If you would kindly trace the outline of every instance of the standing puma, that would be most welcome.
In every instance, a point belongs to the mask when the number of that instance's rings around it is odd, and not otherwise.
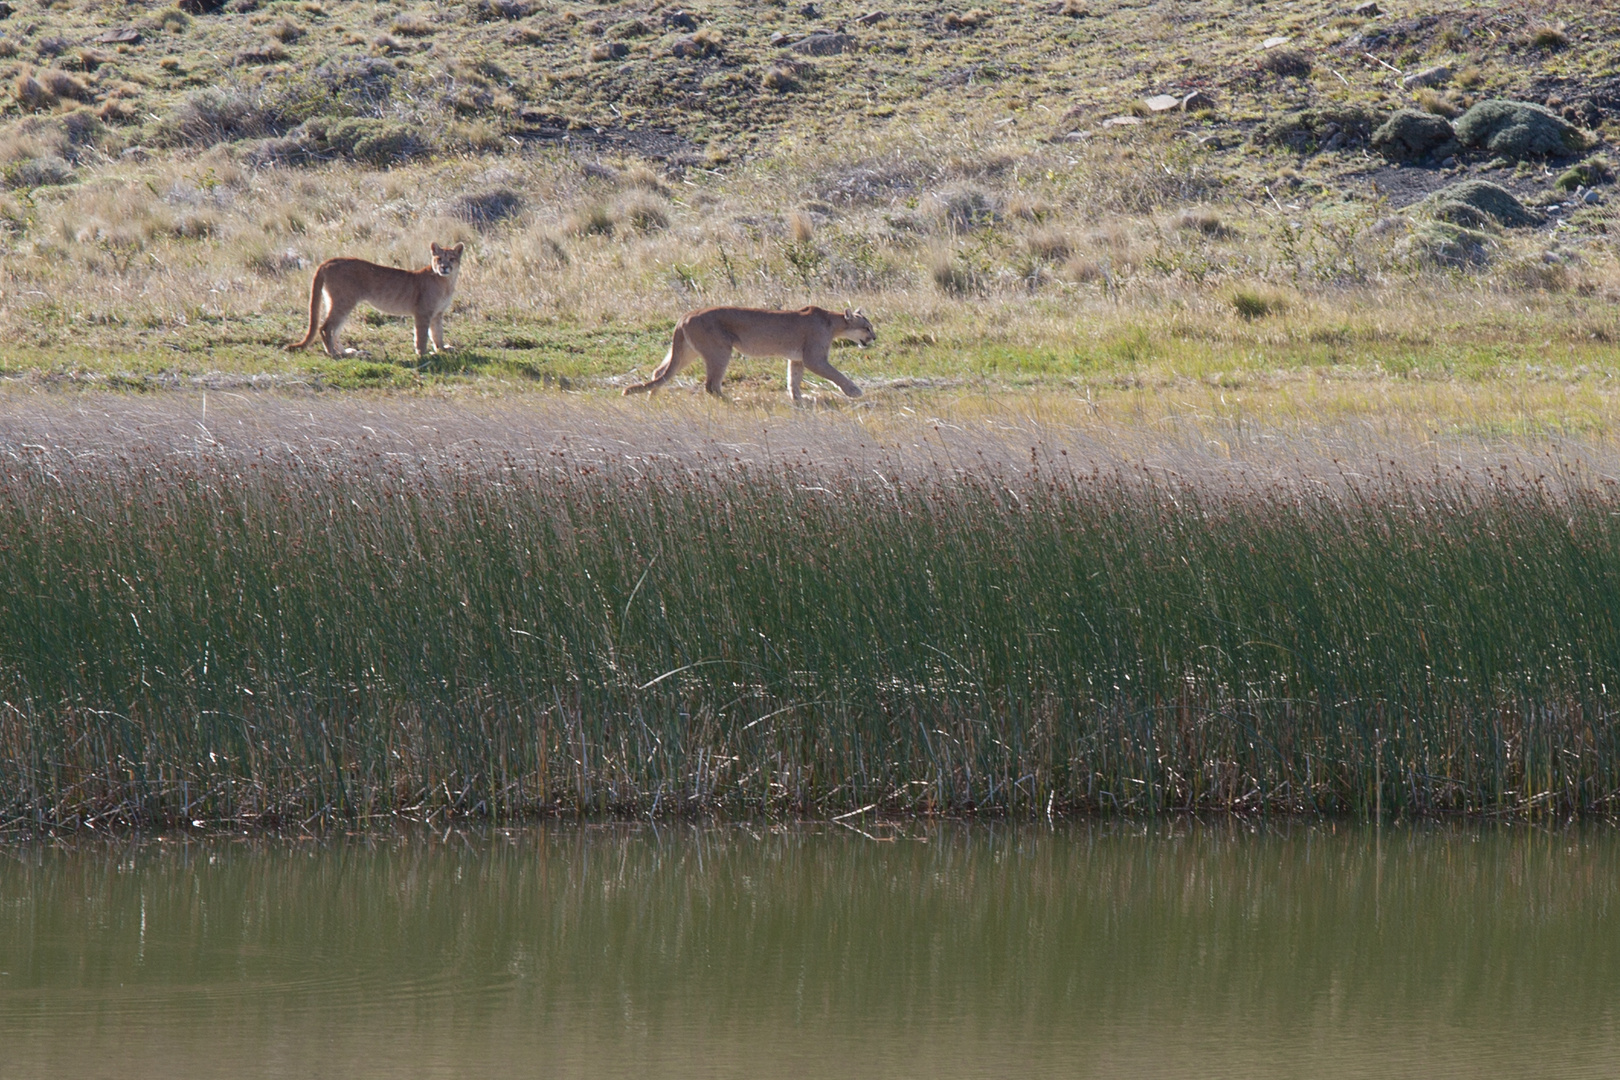
[[[384,266],[358,258],[343,257],[326,260],[315,270],[309,304],[309,329],[304,339],[285,346],[290,351],[309,345],[319,332],[326,352],[335,359],[342,355],[339,337],[343,325],[358,302],[365,301],[382,313],[414,316],[416,353],[421,357],[428,352],[430,333],[433,351],[444,349],[442,319],[450,306],[457,283],[463,244],[447,247],[431,243],[432,265],[413,271]],[[319,319],[324,300],[327,312],[324,323]]]
[[[700,354],[705,363],[705,391],[718,396],[723,378],[734,351],[753,357],[776,356],[788,358],[788,387],[793,400],[801,399],[801,383],[805,368],[837,385],[848,397],[861,397],[861,389],[828,362],[828,353],[834,339],[851,340],[864,347],[876,340],[875,330],[860,309],[839,313],[813,306],[792,312],[734,307],[709,308],[686,314],[676,325],[667,355],[648,381],[625,387],[623,394],[657,390]]]

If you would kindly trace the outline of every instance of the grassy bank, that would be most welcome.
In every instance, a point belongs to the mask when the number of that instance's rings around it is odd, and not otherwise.
[[[252,381],[329,387],[615,385],[647,376],[679,314],[709,304],[864,306],[882,335],[851,373],[865,383],[922,378],[959,385],[1086,388],[1285,378],[1302,371],[1370,382],[1614,381],[1620,266],[1615,260],[1616,14],[1566,0],[1400,0],[1356,13],[1342,3],[1012,2],[970,8],[903,0],[875,13],[846,0],[809,7],[716,0],[680,10],[650,0],[362,4],[351,0],[189,0],[180,7],[21,0],[0,24],[0,376],[20,382],[223,388]],[[405,323],[369,312],[349,325],[356,356],[335,360],[279,348],[302,332],[312,266],[338,254],[419,267],[431,241],[467,243],[469,256],[447,334],[455,352],[418,366]],[[1372,146],[1372,131],[1402,107],[1448,116],[1492,98],[1535,101],[1576,125],[1583,150],[1509,159],[1482,148],[1396,164]],[[1437,218],[1428,196],[1469,179],[1501,185],[1530,208],[1520,224],[1457,228]],[[1154,112],[1147,99],[1197,93],[1196,105]],[[1443,68],[1434,86],[1403,85],[1402,76]]]
[[[839,813],[875,804],[884,811],[1249,811],[1609,815],[1620,784],[1614,696],[1620,692],[1620,499],[1598,450],[1361,444],[1232,427],[1156,435],[1149,453],[1084,430],[891,419],[888,430],[834,417],[741,418],[735,411],[474,417],[467,413],[318,416],[291,402],[278,413],[67,412],[8,428],[0,487],[0,805],[11,824],[340,820],[388,815],[517,815],[541,811]]]

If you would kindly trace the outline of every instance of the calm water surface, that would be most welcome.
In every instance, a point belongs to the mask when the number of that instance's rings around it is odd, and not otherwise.
[[[156,841],[0,848],[0,1077],[1125,1077],[1613,1077],[1620,1073],[1620,832],[1609,830],[1370,829],[1321,826],[1261,830],[1184,824],[1144,826],[907,826],[890,841],[833,828],[551,827],[513,832],[314,841]]]

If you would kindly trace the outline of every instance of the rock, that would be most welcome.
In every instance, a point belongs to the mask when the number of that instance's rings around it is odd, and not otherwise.
[[[870,26],[882,21],[888,17],[888,12],[880,10],[874,10],[858,17],[854,21],[858,24],[864,26]]]
[[[1374,0],[1367,0],[1354,6],[1351,10],[1352,15],[1364,18],[1375,18],[1382,14],[1382,10]]]
[[[1265,39],[1262,43],[1262,49],[1269,50],[1287,44],[1292,38],[1288,36],[1275,36]]]
[[[1068,142],[1081,142],[1090,137],[1093,133],[1088,130],[1077,130],[1069,132],[1062,136],[1061,141]]]
[[[590,62],[605,62],[621,59],[629,55],[630,47],[622,41],[613,42],[599,42],[592,45],[589,49],[587,55]],[[674,53],[678,56],[683,54]]]
[[[1103,121],[1101,127],[1113,127],[1136,126],[1141,125],[1143,122],[1141,118],[1133,116],[1119,116]]]
[[[798,14],[803,17],[811,19],[820,17],[821,13],[819,8],[813,3],[806,3],[798,9]]]
[[[1181,98],[1171,95],[1156,95],[1145,99],[1144,103],[1149,110],[1155,113],[1166,112],[1181,107]]]
[[[1502,158],[1517,160],[1533,157],[1560,156],[1579,152],[1587,147],[1587,140],[1580,130],[1549,109],[1530,103],[1493,99],[1474,105],[1454,124],[1458,141],[1465,147],[1486,150]]]
[[[811,56],[826,56],[840,54],[854,47],[854,39],[847,34],[819,32],[792,43],[789,47],[792,51]]]
[[[676,10],[664,14],[663,21],[665,27],[672,30],[697,30],[698,20],[695,15],[684,10]]]
[[[1213,109],[1217,106],[1213,94],[1203,90],[1195,90],[1181,97],[1180,105],[1181,111],[1192,112]]]
[[[1601,205],[1603,201],[1601,194],[1594,190],[1588,190],[1582,197],[1582,202],[1588,205]]]
[[[1509,191],[1488,181],[1468,180],[1441,189],[1425,199],[1421,205],[1433,218],[1468,228],[1477,228],[1494,224],[1509,228],[1523,227],[1541,224],[1542,219],[1530,211]]]
[[[15,9],[8,3],[0,2],[0,20],[8,19],[13,14]]]
[[[150,159],[152,155],[150,150],[144,146],[136,145],[124,149],[120,154],[121,159],[137,162],[144,162]]]
[[[700,31],[699,33],[678,38],[671,44],[670,55],[677,58],[701,59],[719,53],[720,49],[716,40],[706,35],[710,31]]]
[[[783,31],[775,31],[770,36],[768,40],[770,45],[775,46],[783,45],[791,41],[793,36]]]
[[[1457,157],[1453,155],[1445,158],[1440,164],[1441,168],[1446,169],[1453,169],[1457,167],[1459,163]]]
[[[1400,109],[1371,134],[1371,147],[1393,163],[1408,163],[1426,160],[1453,144],[1456,136],[1451,124],[1442,117],[1414,109]]]
[[[96,43],[109,45],[124,44],[132,45],[141,43],[142,37],[141,32],[133,27],[125,27],[105,31],[94,39]]]
[[[1434,87],[1449,82],[1453,75],[1451,67],[1447,65],[1439,65],[1406,76],[1400,81],[1403,88],[1410,89]]]

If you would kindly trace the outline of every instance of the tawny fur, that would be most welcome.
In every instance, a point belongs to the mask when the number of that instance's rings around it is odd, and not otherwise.
[[[705,363],[705,390],[719,396],[722,381],[734,351],[750,357],[776,356],[788,358],[788,389],[794,401],[801,398],[801,383],[805,369],[832,382],[850,397],[861,397],[861,389],[827,361],[832,341],[844,338],[864,347],[877,339],[871,324],[861,310],[837,312],[811,306],[793,312],[733,307],[715,307],[688,313],[676,324],[668,352],[649,380],[624,388],[624,395],[659,389],[699,355]]]
[[[432,265],[412,271],[377,264],[358,258],[339,257],[324,261],[314,272],[309,303],[309,329],[304,339],[285,346],[290,351],[308,346],[319,334],[327,354],[336,359],[342,355],[339,333],[355,306],[363,300],[382,313],[413,316],[415,324],[415,346],[418,357],[427,354],[430,340],[433,351],[444,349],[442,319],[450,307],[457,283],[463,244],[445,247],[432,243]],[[325,320],[320,318],[324,306]]]

